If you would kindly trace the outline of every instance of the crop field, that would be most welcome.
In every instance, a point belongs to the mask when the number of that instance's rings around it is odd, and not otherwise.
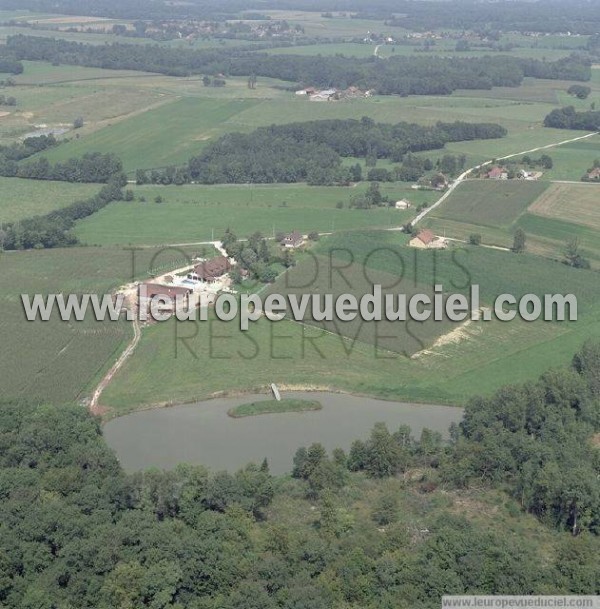
[[[133,253],[124,249],[76,248],[4,253],[0,255],[0,308],[3,314],[0,320],[0,331],[3,347],[0,354],[0,377],[2,381],[2,398],[7,399],[23,399],[56,403],[76,401],[89,391],[100,375],[114,360],[126,341],[132,337],[132,330],[126,322],[97,321],[88,315],[85,321],[62,322],[54,313],[48,322],[27,322],[21,304],[20,294],[77,293],[105,293],[135,277],[144,278],[148,276],[148,269],[174,264],[188,252],[173,250],[163,252],[150,249]]]
[[[498,228],[511,226],[518,218],[548,187],[549,183],[540,181],[506,180],[501,181],[485,179],[479,180],[468,180],[455,189],[445,202],[432,213],[434,217]]]
[[[542,239],[554,244],[555,249],[563,253],[566,242],[574,238],[578,239],[584,256],[590,256],[596,260],[600,259],[600,187],[595,184],[573,184],[555,183],[546,191],[529,207],[528,212],[519,219],[518,224],[528,234],[532,235],[537,239]],[[592,261],[594,267],[598,266],[597,262]]]
[[[287,185],[232,185],[210,186],[191,185],[162,187],[158,186],[137,186],[133,188],[136,198],[134,202],[113,203],[93,216],[78,222],[76,233],[83,242],[91,244],[160,244],[204,241],[219,238],[228,226],[242,237],[258,230],[266,234],[296,230],[306,233],[312,231],[327,232],[354,228],[400,226],[412,217],[413,211],[397,210],[389,207],[364,210],[348,208],[350,198],[364,190],[365,186],[351,187],[317,187],[304,184]],[[407,199],[417,206],[421,203],[435,200],[437,192],[417,191],[398,184],[381,184],[381,192],[392,200]],[[161,203],[154,202],[157,196],[163,197]],[[340,201],[343,205],[342,209],[336,208]]]
[[[401,273],[400,256],[406,263],[405,277],[410,280],[416,271],[420,285],[431,285],[435,280],[453,291],[466,290],[467,279],[481,285],[482,303],[507,290],[516,295],[536,293],[573,292],[579,298],[579,321],[575,323],[521,322],[474,322],[430,345],[411,358],[377,349],[371,344],[346,339],[315,327],[284,320],[270,323],[264,319],[251,325],[249,332],[240,332],[237,322],[168,322],[154,325],[145,331],[138,349],[103,395],[103,403],[119,414],[150,404],[190,401],[223,392],[263,388],[274,382],[284,387],[340,389],[390,398],[460,404],[473,395],[491,392],[504,384],[532,379],[549,367],[568,364],[574,350],[588,337],[600,333],[598,301],[600,286],[590,279],[590,271],[574,271],[559,263],[528,255],[517,255],[480,248],[469,248],[460,252],[419,252],[415,263],[415,252],[402,246],[402,237],[396,233],[364,232],[348,234],[340,233],[320,242],[315,251],[324,256],[333,249],[340,266],[347,264],[350,249],[356,261],[364,261],[375,243],[389,249],[369,258],[369,271]]]
[[[39,215],[68,205],[76,201],[87,198],[98,192],[99,186],[91,184],[71,184],[63,182],[54,182],[0,177],[0,223],[17,221],[35,215]]]

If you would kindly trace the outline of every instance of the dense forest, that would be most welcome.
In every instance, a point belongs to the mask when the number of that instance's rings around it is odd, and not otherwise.
[[[595,131],[600,130],[600,111],[576,111],[572,105],[561,109],[556,109],[550,112],[544,119],[544,126],[549,127],[564,129],[584,130]]]
[[[315,11],[352,11],[360,18],[387,19],[389,23],[411,30],[425,31],[437,28],[462,30],[469,29],[503,30],[507,31],[594,34],[600,30],[600,18],[586,0],[573,0],[569,2],[569,11],[564,11],[564,3],[559,0],[544,1],[478,2],[471,0],[457,0],[452,4],[438,0],[419,2],[408,0],[372,0],[366,8],[363,0],[275,0],[267,1],[229,0],[226,5],[216,0],[198,0],[166,3],[161,0],[0,0],[0,8],[67,14],[86,15],[133,19],[168,19],[189,17],[219,21],[232,18],[247,10],[267,11],[267,9]]]
[[[229,49],[187,50],[150,45],[113,44],[109,45],[92,45],[41,37],[18,35],[9,37],[7,41],[8,48],[19,60],[42,60],[57,63],[114,69],[127,69],[160,73],[176,76],[187,76],[195,74],[221,74],[235,76],[262,76],[321,87],[335,87],[343,89],[353,86],[371,90],[383,95],[394,94],[404,95],[419,94],[446,95],[458,89],[489,89],[494,86],[519,86],[525,76],[550,79],[587,80],[591,78],[590,61],[584,57],[575,55],[552,62],[504,56],[473,58],[452,58],[417,56],[393,57],[382,63],[377,57],[360,59],[337,56],[332,57],[291,55],[272,55],[233,48]]]
[[[384,158],[400,163],[408,153],[441,148],[448,142],[482,139],[500,138],[506,135],[506,130],[499,125],[487,123],[438,123],[430,128],[410,123],[386,124],[364,117],[360,120],[325,120],[296,123],[260,128],[249,134],[234,133],[225,135],[206,147],[199,156],[192,158],[189,163],[189,175],[193,180],[204,183],[261,183],[306,181],[311,184],[329,184],[356,181],[357,176],[353,167],[342,167],[341,157]]]
[[[492,397],[475,399],[467,405],[463,422],[452,429],[449,444],[436,433],[424,429],[417,440],[406,426],[393,431],[378,423],[364,441],[357,440],[347,454],[339,448],[330,455],[318,444],[297,450],[292,478],[270,476],[268,463],[247,466],[235,473],[211,472],[200,466],[180,465],[175,470],[125,474],[102,438],[100,424],[79,406],[55,407],[5,403],[0,408],[0,605],[9,609],[168,609],[378,609],[439,607],[441,595],[468,593],[507,594],[600,593],[597,559],[600,549],[600,500],[597,479],[600,469],[600,452],[591,439],[600,428],[600,344],[589,343],[574,357],[572,369],[547,372],[538,382],[505,388]]]

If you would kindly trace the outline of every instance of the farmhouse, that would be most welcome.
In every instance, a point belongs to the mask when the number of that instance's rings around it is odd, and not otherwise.
[[[296,95],[313,95],[317,92],[314,88],[310,87],[308,88],[302,89],[295,92]]]
[[[207,283],[212,283],[216,281],[231,269],[231,264],[229,260],[226,256],[219,256],[206,261],[204,261],[194,267],[193,271],[187,275],[187,278],[193,281],[201,281]]]
[[[171,310],[175,310],[176,299],[180,302],[176,303],[185,307],[189,307],[189,299],[192,289],[182,286],[167,286],[150,282],[145,282],[140,285],[139,298],[139,309],[148,308],[152,299],[156,297],[163,297],[171,299],[172,305]],[[168,307],[163,307],[168,311]]]
[[[286,248],[294,248],[300,247],[304,242],[304,238],[298,231],[294,231],[286,235],[285,235],[280,244]]]
[[[411,206],[410,202],[404,199],[395,202],[395,208],[398,209],[409,209]]]
[[[588,180],[599,181],[600,181],[600,167],[596,167],[592,169],[592,170],[588,172],[587,177]]]
[[[330,101],[334,99],[336,95],[337,91],[334,89],[323,90],[310,96],[310,101]]]
[[[409,246],[421,249],[443,249],[447,247],[447,243],[445,239],[440,237],[435,236],[431,230],[426,229],[421,231],[409,241]]]
[[[486,177],[492,179],[508,179],[508,174],[504,168],[496,166],[491,169],[487,172]]]

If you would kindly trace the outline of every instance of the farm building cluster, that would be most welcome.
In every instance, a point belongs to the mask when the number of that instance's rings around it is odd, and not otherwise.
[[[506,167],[500,166],[495,166],[485,172],[484,177],[490,179],[504,180],[513,179],[520,179],[532,181],[540,179],[543,175],[543,172],[539,171],[528,171],[524,169],[520,169],[515,172],[511,172],[511,170]]]
[[[162,312],[176,313],[179,309],[184,310],[213,305],[217,295],[223,292],[236,293],[230,273],[236,267],[242,279],[248,277],[248,271],[233,258],[229,257],[221,243],[216,242],[215,246],[221,255],[209,259],[197,258],[183,267],[145,281],[128,285],[120,291],[125,296],[128,307],[145,313],[149,320],[153,319],[151,312],[151,306],[154,301],[164,298],[168,303],[160,308]],[[283,235],[279,243],[283,249],[296,249],[305,245],[305,237],[297,230]]]
[[[318,90],[312,87],[301,89],[294,92],[299,96],[306,96],[311,101],[340,101],[354,99],[365,98],[369,97],[373,94],[370,90],[364,91],[354,86],[352,86],[344,90],[333,89]]]

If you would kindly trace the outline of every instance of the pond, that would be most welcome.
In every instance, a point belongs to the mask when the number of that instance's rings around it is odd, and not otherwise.
[[[228,416],[227,411],[235,406],[264,399],[273,399],[269,395],[222,398],[191,404],[138,412],[109,421],[104,428],[105,439],[116,452],[125,470],[132,471],[154,467],[169,469],[182,462],[204,465],[212,469],[234,471],[251,461],[259,463],[266,457],[274,475],[291,471],[293,456],[298,447],[320,442],[329,450],[339,447],[348,450],[354,439],[366,439],[370,430],[376,422],[385,422],[392,433],[402,424],[410,425],[416,438],[424,426],[443,433],[447,438],[449,425],[462,419],[462,408],[394,402],[344,394],[320,392],[287,392],[282,396],[319,401],[324,408],[318,411],[269,414],[235,419]]]

